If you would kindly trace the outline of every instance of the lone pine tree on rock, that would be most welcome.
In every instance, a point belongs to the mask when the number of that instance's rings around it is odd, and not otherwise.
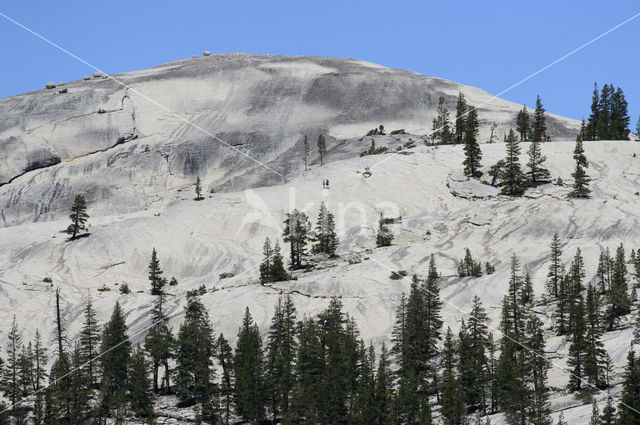
[[[573,156],[576,162],[576,168],[572,176],[574,178],[573,191],[567,196],[574,198],[588,198],[591,192],[589,188],[590,177],[587,175],[585,170],[588,166],[588,162],[584,153],[583,141],[577,139]]]
[[[466,118],[464,136],[464,148],[465,158],[463,162],[464,168],[464,174],[469,177],[475,177],[481,174],[479,170],[482,157],[482,152],[477,140],[478,132],[478,117],[476,108],[471,108],[468,113]]]
[[[66,231],[67,234],[71,235],[70,240],[76,239],[81,230],[86,230],[85,224],[89,216],[86,212],[86,204],[84,196],[80,195],[76,195],[73,203],[71,209],[71,215],[69,216],[72,222],[67,228]]]
[[[153,248],[151,260],[149,266],[149,275],[148,277],[152,287],[151,292],[152,295],[163,295],[163,288],[166,283],[166,279],[162,277],[163,270],[160,267],[160,263],[155,248]]]
[[[198,176],[195,185],[194,183],[195,188],[196,198],[193,200],[200,201],[204,199],[202,196],[202,190],[200,177]]]

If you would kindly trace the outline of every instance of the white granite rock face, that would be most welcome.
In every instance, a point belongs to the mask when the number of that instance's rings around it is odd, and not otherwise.
[[[85,79],[65,84],[66,93],[45,89],[0,100],[0,209],[3,226],[29,221],[54,219],[64,215],[74,194],[84,193],[96,214],[132,211],[147,207],[162,193],[162,198],[174,199],[200,176],[206,191],[227,191],[282,183],[284,178],[301,170],[302,135],[309,135],[313,163],[319,161],[314,144],[319,134],[327,135],[328,161],[352,157],[362,150],[360,144],[351,146],[370,129],[382,124],[389,130],[403,128],[414,134],[428,134],[439,96],[445,96],[451,110],[455,108],[455,98],[460,89],[472,105],[479,105],[492,97],[484,91],[444,80],[349,59],[333,59],[314,57],[279,57],[238,54],[224,54],[179,61],[144,70],[114,75],[122,84],[108,78]],[[494,120],[498,125],[498,138],[512,126],[520,106],[500,99],[479,107],[481,138],[488,138],[489,129]],[[573,137],[579,125],[574,121],[548,114],[548,125],[554,138]],[[273,172],[248,158],[245,154],[278,172]]]

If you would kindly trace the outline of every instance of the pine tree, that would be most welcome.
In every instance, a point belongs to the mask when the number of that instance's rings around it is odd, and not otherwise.
[[[327,151],[326,148],[326,141],[324,135],[320,134],[318,138],[317,143],[318,152],[320,156],[320,162],[322,166],[323,164],[323,158]]]
[[[290,279],[289,275],[285,269],[283,257],[281,253],[281,249],[278,241],[276,241],[273,251],[272,263],[270,271],[270,281],[275,282],[284,281]]]
[[[588,119],[588,122],[586,126],[586,138],[581,140],[588,140],[593,141],[598,140],[597,135],[597,128],[600,121],[599,115],[600,113],[600,100],[598,87],[596,82],[594,85],[591,108],[591,113]]]
[[[284,300],[280,297],[276,306],[270,329],[267,346],[266,376],[272,420],[288,416],[290,399],[295,381],[294,370],[297,344],[296,339],[296,311],[292,299],[288,294]]]
[[[150,263],[148,267],[149,271],[149,275],[148,277],[152,287],[151,292],[152,295],[161,295],[163,292],[163,288],[166,284],[166,280],[162,276],[163,271],[160,267],[160,263],[155,248],[152,249],[152,254]]]
[[[455,143],[462,143],[463,141],[465,132],[467,127],[466,122],[466,117],[468,108],[463,94],[460,91],[459,93],[456,106],[455,134]]]
[[[220,334],[216,343],[216,349],[215,354],[222,372],[219,388],[222,405],[222,418],[225,425],[229,425],[231,414],[231,408],[233,401],[233,355],[231,347],[223,334]]]
[[[308,318],[300,322],[299,329],[298,348],[296,356],[296,363],[295,370],[296,382],[292,393],[290,423],[317,424],[320,419],[320,395],[323,390],[323,375],[325,367],[324,360],[324,351],[320,337],[320,329],[318,324],[315,320]]]
[[[146,357],[143,349],[138,346],[133,352],[130,360],[129,375],[129,400],[131,409],[136,416],[145,418],[153,415],[153,393],[148,375],[149,368],[149,363]]]
[[[610,290],[611,284],[612,269],[613,261],[611,258],[608,248],[605,250],[601,250],[598,264],[597,275],[599,286],[600,294],[604,294]]]
[[[377,425],[391,425],[392,400],[394,379],[390,369],[391,364],[386,346],[383,342],[381,349],[375,380],[375,404],[377,407]]]
[[[263,419],[265,415],[266,395],[264,380],[264,367],[262,355],[262,340],[257,326],[253,320],[247,307],[239,332],[233,361],[235,381],[234,396],[237,413],[247,421],[258,421]]]
[[[209,409],[214,391],[213,381],[214,375],[212,360],[214,345],[213,333],[207,311],[196,293],[188,293],[187,298],[187,305],[185,309],[185,318],[179,329],[176,345],[175,359],[176,363],[175,367],[174,390],[183,404],[199,404],[203,414],[203,419],[208,420],[213,419],[214,413]]]
[[[622,392],[618,406],[618,416],[617,425],[630,425],[640,423],[640,366],[632,348],[627,355],[628,362],[625,371]]]
[[[556,311],[554,315],[557,323],[556,330],[558,335],[565,335],[568,331],[568,316],[571,303],[570,294],[570,280],[565,273],[564,265],[561,265],[561,274],[562,278],[560,279],[558,291],[558,298]]]
[[[466,329],[461,330],[460,345],[460,364],[461,368],[460,377],[465,402],[470,412],[478,411],[482,414],[486,414],[488,406],[487,398],[490,390],[490,380],[488,368],[487,348],[489,343],[488,317],[479,298],[474,296],[472,308],[469,314]],[[468,349],[462,350],[464,344]]]
[[[601,320],[601,314],[598,308],[599,304],[597,291],[593,285],[589,283],[586,296],[585,313],[585,342],[586,346],[584,362],[584,373],[590,388],[597,388],[601,389],[606,387],[605,370],[605,361],[607,354],[603,347],[602,338],[604,331]]]
[[[102,408],[106,415],[112,412],[117,416],[124,407],[126,393],[128,388],[128,372],[131,349],[131,344],[128,338],[124,314],[120,306],[119,302],[116,302],[109,322],[105,325],[102,336],[101,346],[100,350],[102,354],[100,358],[102,373],[100,387],[102,394]]]
[[[307,216],[304,212],[295,209],[291,213],[287,213],[284,225],[283,237],[284,241],[290,243],[290,265],[291,269],[299,269],[303,268],[303,261],[307,254],[306,247],[310,237],[311,225]]]
[[[607,397],[607,404],[603,410],[602,416],[601,414],[600,419],[600,425],[614,425],[616,421],[615,420],[616,414],[615,410],[615,406],[613,405],[611,397]]]
[[[612,270],[611,288],[607,295],[607,301],[606,322],[609,330],[612,330],[616,325],[620,317],[630,313],[631,302],[628,296],[627,272],[624,248],[622,244],[617,248]]]
[[[611,96],[610,119],[609,126],[608,139],[613,140],[629,140],[629,131],[628,127],[630,122],[630,118],[628,112],[628,103],[625,98],[623,91],[618,86]]]
[[[321,202],[317,224],[315,228],[315,239],[316,243],[312,246],[312,253],[324,253],[330,256],[330,257],[335,256],[335,252],[339,241],[335,231],[335,224],[334,215],[328,211],[324,202]]]
[[[444,339],[443,358],[443,369],[441,381],[441,408],[440,410],[444,425],[460,425],[464,423],[465,415],[465,407],[461,397],[462,391],[457,373],[458,364],[459,360],[457,344],[450,328],[448,328]]]
[[[576,137],[576,141],[580,140],[581,141],[589,140],[588,137],[588,130],[587,125],[584,119],[582,119],[581,124],[580,130],[577,136]]]
[[[47,377],[46,366],[48,360],[46,347],[43,345],[39,331],[40,330],[36,330],[34,341],[34,348],[33,352],[34,360],[34,368],[33,391],[37,392],[44,386],[44,381]]]
[[[571,391],[579,391],[583,389],[584,369],[584,364],[587,348],[587,343],[585,339],[586,324],[585,323],[585,307],[583,298],[580,296],[576,303],[572,307],[571,314],[573,319],[571,337],[571,344],[569,348],[569,357],[568,364],[571,368],[571,375],[569,379],[568,389]]]
[[[545,109],[543,108],[541,100],[538,94],[536,101],[536,107],[533,116],[531,127],[531,142],[544,142],[547,137],[547,132],[545,114]]]
[[[303,161],[306,172],[308,169],[308,162],[310,154],[310,146],[309,144],[307,135],[304,136],[303,145]]]
[[[433,120],[431,138],[434,143],[447,144],[451,143],[453,135],[451,133],[449,115],[449,111],[447,110],[444,97],[440,95],[436,112],[437,116]]]
[[[569,193],[569,197],[576,198],[588,198],[590,193],[589,185],[590,179],[585,170],[588,166],[587,160],[584,154],[583,142],[577,139],[573,156],[576,162],[576,168],[572,176],[574,178],[573,191]]]
[[[80,344],[76,340],[71,356],[71,360],[70,383],[71,387],[70,396],[70,407],[69,422],[73,424],[80,423],[85,417],[89,411],[89,398],[91,390],[87,372],[83,367],[83,360],[82,350]]]
[[[490,137],[488,143],[490,144],[495,142],[496,136],[497,125],[495,121],[494,121],[491,126],[490,129]]]
[[[589,425],[600,425],[600,414],[597,401],[595,397],[593,398],[592,399],[592,410],[591,417],[589,423]]]
[[[543,333],[543,322],[534,315],[530,315],[526,325],[526,340],[528,369],[530,370],[531,391],[528,419],[527,423],[534,425],[551,425],[552,421],[550,415],[549,396],[547,388],[547,375],[550,364],[548,360],[540,353],[544,353],[545,343]]]
[[[561,258],[562,254],[561,242],[557,233],[555,233],[552,239],[550,247],[551,249],[551,256],[548,275],[547,286],[548,292],[556,298],[559,296],[559,288],[562,277],[562,262]]]
[[[66,232],[67,234],[71,235],[70,240],[76,239],[81,230],[86,230],[85,224],[89,216],[86,212],[86,204],[84,196],[80,195],[76,195],[73,203],[71,209],[71,215],[68,217],[71,219],[72,223],[67,227]]]
[[[482,158],[482,152],[477,140],[479,123],[478,120],[477,110],[475,108],[471,108],[468,113],[465,120],[464,143],[465,160],[463,162],[465,176],[474,177],[478,176],[480,172],[479,169],[481,166],[480,162]]]
[[[522,289],[520,299],[520,303],[523,305],[527,305],[532,303],[534,299],[533,288],[533,284],[529,273],[527,272],[524,277]]]
[[[16,319],[14,314],[12,325],[7,336],[7,344],[6,348],[7,356],[3,369],[0,383],[4,396],[9,400],[11,415],[16,419],[22,415],[23,406],[19,404],[22,398],[22,391],[19,379],[20,359],[20,354],[22,347],[22,337],[17,325]]]
[[[268,237],[265,240],[263,247],[263,260],[260,266],[260,282],[262,284],[271,282],[271,275],[272,261],[273,251],[270,240]]]
[[[193,200],[199,201],[204,199],[202,196],[202,189],[200,177],[198,176],[196,181],[194,185],[195,187],[196,198]]]
[[[144,347],[151,360],[152,370],[152,388],[154,393],[158,393],[160,389],[158,384],[159,378],[159,370],[160,366],[164,366],[164,378],[162,387],[165,393],[170,393],[170,379],[169,360],[173,357],[175,345],[175,340],[171,330],[168,325],[167,320],[167,316],[164,311],[164,295],[162,292],[156,299],[152,314],[152,321],[153,325],[145,338]]]
[[[506,152],[505,165],[502,174],[502,181],[503,187],[500,193],[512,196],[520,196],[524,191],[523,185],[524,179],[524,175],[521,170],[519,161],[520,147],[516,135],[511,128],[505,141],[506,143]]]
[[[84,321],[80,336],[80,345],[83,358],[86,368],[90,386],[95,387],[97,383],[98,372],[97,367],[99,362],[95,360],[99,352],[100,340],[100,329],[97,321],[92,299],[89,295],[85,300],[84,315]]]
[[[393,240],[394,236],[391,230],[387,224],[388,219],[385,219],[381,212],[378,222],[378,228],[376,236],[376,246],[379,247],[390,246]]]
[[[550,173],[543,165],[546,160],[546,157],[542,155],[541,146],[541,142],[534,139],[530,144],[528,152],[529,160],[527,164],[529,171],[527,172],[529,184],[535,187],[537,185],[549,182],[551,178]]]
[[[530,117],[528,112],[526,106],[523,106],[523,108],[518,114],[516,120],[516,131],[519,133],[521,141],[528,141],[531,131]]]

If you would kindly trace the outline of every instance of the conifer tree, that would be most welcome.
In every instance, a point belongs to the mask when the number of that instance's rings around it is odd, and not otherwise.
[[[630,122],[630,118],[628,112],[628,103],[625,98],[623,91],[618,87],[611,95],[610,118],[607,139],[614,140],[629,140],[629,131],[628,127]],[[611,86],[611,87],[613,91],[613,86]]]
[[[90,386],[95,387],[97,383],[98,371],[98,361],[95,360],[99,352],[100,340],[100,329],[97,321],[92,299],[89,295],[85,300],[84,313],[84,321],[80,336],[80,346],[88,377]]]
[[[436,118],[433,118],[431,138],[433,143],[449,144],[452,140],[453,136],[451,133],[449,115],[445,102],[445,98],[440,95],[436,112]]]
[[[46,347],[44,346],[40,335],[39,330],[36,330],[34,341],[34,348],[33,352],[34,360],[34,370],[33,387],[33,391],[37,392],[44,386],[44,381],[47,377],[47,373],[45,368],[48,360]]]
[[[595,397],[593,397],[592,400],[592,410],[591,417],[589,423],[589,425],[600,425],[600,414],[597,401]]]
[[[67,234],[71,235],[70,240],[76,239],[81,230],[86,230],[86,222],[89,216],[86,212],[86,204],[85,199],[83,195],[76,195],[73,203],[71,209],[71,215],[68,217],[71,219],[72,223],[67,227],[66,232]]]
[[[320,156],[320,162],[322,166],[323,164],[323,158],[327,151],[326,146],[326,141],[324,135],[320,134],[318,138],[317,143],[318,152]]]
[[[479,168],[481,167],[482,152],[477,140],[478,134],[478,125],[479,127],[477,110],[472,107],[468,113],[465,120],[464,143],[465,160],[463,162],[465,176],[475,177],[480,174]]]
[[[307,135],[304,136],[303,145],[303,161],[306,172],[308,169],[308,162],[310,154],[310,146],[309,144]]]
[[[558,335],[565,335],[568,331],[568,317],[571,303],[570,294],[570,279],[565,273],[564,264],[561,267],[561,273],[562,277],[559,283],[557,308],[554,316],[557,322],[556,329]]]
[[[571,344],[569,348],[569,357],[568,364],[571,368],[571,375],[569,379],[568,389],[571,391],[579,391],[583,389],[584,365],[586,355],[587,347],[585,336],[586,327],[584,318],[585,314],[585,308],[584,301],[581,295],[572,307],[571,314],[573,318],[571,337]]]
[[[612,269],[611,288],[607,295],[607,299],[606,322],[609,330],[612,330],[616,325],[619,318],[630,313],[631,302],[628,295],[627,272],[624,248],[622,244],[617,249]]]
[[[551,178],[550,173],[543,165],[546,160],[546,157],[542,155],[541,146],[541,142],[534,139],[530,144],[528,151],[528,155],[529,159],[527,164],[528,172],[527,172],[529,184],[535,187],[537,185],[549,182]]]
[[[547,387],[547,373],[550,366],[549,361],[540,353],[544,353],[545,343],[543,333],[543,322],[534,315],[529,315],[526,326],[527,368],[530,372],[530,405],[528,411],[528,419],[527,423],[534,425],[551,425],[549,398]]]
[[[574,159],[576,162],[576,168],[572,176],[574,178],[573,189],[569,194],[569,197],[578,198],[588,198],[590,193],[589,185],[590,179],[585,170],[588,166],[587,160],[584,154],[583,141],[577,140],[573,155]]]
[[[288,294],[284,300],[280,297],[276,306],[270,329],[267,346],[266,379],[272,420],[288,416],[290,399],[295,381],[294,369],[297,344],[296,339],[296,310],[291,298]]]
[[[272,263],[270,271],[270,279],[272,282],[276,282],[288,280],[290,277],[285,268],[284,263],[283,257],[281,253],[281,249],[278,241],[276,241],[273,251]]]
[[[71,355],[71,360],[70,383],[71,387],[70,396],[70,407],[69,422],[73,424],[80,423],[89,411],[89,404],[90,384],[88,378],[87,372],[83,367],[83,360],[82,350],[80,344],[76,340]]]
[[[460,331],[460,374],[461,388],[463,392],[463,399],[470,412],[479,411],[482,415],[487,413],[487,396],[490,390],[488,360],[486,352],[489,342],[488,317],[479,298],[475,295],[466,327]]]
[[[524,277],[522,289],[520,299],[520,303],[523,305],[531,304],[534,300],[533,287],[532,281],[529,273],[527,272]]]
[[[105,415],[113,414],[117,417],[122,414],[125,404],[125,399],[128,388],[128,372],[131,349],[131,345],[127,335],[127,326],[125,320],[124,314],[120,306],[119,302],[116,302],[110,319],[105,326],[103,331],[100,351],[103,353],[100,359],[102,373],[100,387],[102,394],[101,407]]]
[[[632,348],[627,355],[628,362],[625,371],[622,392],[618,406],[618,414],[617,425],[630,425],[640,423],[640,366]]]
[[[599,92],[597,84],[598,83],[594,83],[594,88],[592,98],[591,111],[586,128],[586,138],[581,140],[588,140],[593,141],[597,140],[597,128],[600,121],[599,117],[600,111],[600,101]]]
[[[599,306],[597,290],[590,282],[587,289],[585,308],[585,342],[586,346],[584,364],[584,374],[588,383],[591,388],[602,388],[606,387],[605,368],[607,352],[603,349],[602,337],[604,330],[602,322],[601,314],[598,307]]]
[[[561,261],[562,253],[561,242],[557,233],[555,233],[552,239],[550,247],[551,249],[551,256],[548,275],[547,273],[547,288],[550,294],[558,299],[560,282],[563,277],[562,274],[562,259]]]
[[[538,94],[536,101],[536,107],[533,115],[533,119],[531,125],[531,143],[536,142],[537,143],[544,142],[548,136],[547,137],[547,132],[545,114],[545,110],[542,104],[540,96]]]
[[[393,389],[394,380],[390,368],[391,363],[389,358],[389,354],[385,345],[383,342],[381,349],[375,380],[375,404],[377,407],[377,420],[376,424],[381,425],[391,425],[391,420]]]
[[[523,106],[523,108],[518,114],[516,120],[516,131],[519,133],[521,141],[528,141],[531,132],[530,123],[530,117],[528,112],[526,106]]]
[[[284,225],[283,237],[284,241],[290,243],[290,265],[291,269],[299,269],[303,268],[303,261],[307,254],[307,244],[310,237],[311,225],[307,216],[304,212],[295,209],[291,213],[287,213]]]
[[[208,313],[197,294],[193,292],[187,294],[187,305],[185,309],[185,318],[179,329],[176,344],[175,358],[176,362],[175,369],[174,390],[183,404],[199,404],[202,412],[203,419],[212,422],[215,418],[215,410],[212,405],[212,398],[215,389],[213,385],[214,372],[212,368],[213,364],[212,360],[214,345],[213,332]]]
[[[388,219],[385,219],[381,212],[378,222],[378,228],[376,238],[376,246],[379,247],[390,246],[392,242],[394,237],[392,232],[390,228],[388,227],[387,223]]]
[[[317,224],[315,228],[315,239],[316,243],[312,246],[312,253],[324,253],[330,256],[330,257],[335,256],[335,252],[339,241],[335,231],[335,224],[334,215],[328,211],[324,202],[321,202]]]
[[[159,379],[159,372],[160,366],[164,366],[164,377],[162,386],[165,393],[170,393],[170,379],[169,360],[173,357],[175,345],[175,340],[171,330],[168,325],[167,320],[167,316],[164,310],[164,293],[161,293],[156,299],[152,314],[152,321],[153,325],[145,338],[144,347],[151,360],[152,370],[152,388],[154,393],[160,392]]]
[[[521,170],[519,161],[520,147],[516,136],[512,129],[510,129],[505,141],[506,145],[506,152],[505,165],[502,174],[502,181],[503,187],[500,193],[512,196],[520,196],[524,191],[523,185],[524,179],[524,175]]]
[[[149,271],[149,275],[148,277],[152,287],[151,292],[152,295],[161,295],[163,292],[163,288],[166,284],[166,280],[162,276],[163,271],[160,267],[160,263],[155,248],[152,249],[152,254],[150,263],[148,267]]]
[[[17,421],[23,414],[22,409],[25,407],[19,404],[22,397],[22,390],[19,379],[20,359],[20,354],[22,347],[22,337],[17,325],[16,319],[14,314],[12,325],[7,335],[6,358],[4,365],[0,382],[4,396],[9,400],[11,414]]]
[[[233,355],[231,347],[221,332],[216,343],[216,349],[215,354],[222,372],[219,388],[220,395],[222,406],[222,419],[225,425],[230,425],[231,409],[233,401]]]
[[[464,96],[460,91],[459,93],[456,105],[455,133],[455,143],[462,143],[464,139],[464,135],[467,127],[466,122],[466,118],[468,107]]]
[[[588,140],[588,132],[587,125],[584,119],[582,119],[581,124],[580,130],[577,136],[576,137],[576,141],[578,140],[583,141]]]
[[[461,397],[462,391],[457,373],[458,364],[459,360],[457,344],[450,328],[448,328],[444,339],[442,375],[441,382],[441,413],[444,425],[463,425],[465,417],[465,407]]]
[[[603,410],[602,414],[600,417],[600,425],[614,425],[616,421],[615,422],[616,417],[615,406],[613,405],[611,397],[607,397],[607,404]]]
[[[271,272],[273,251],[270,240],[267,236],[263,246],[263,260],[260,266],[260,283],[266,283],[271,282]]]
[[[131,354],[129,373],[129,400],[131,409],[134,415],[145,418],[150,417],[153,413],[153,393],[148,375],[149,363],[145,355],[145,351],[139,346]]]
[[[202,189],[200,177],[198,176],[196,181],[194,185],[195,187],[196,198],[193,200],[199,201],[204,199],[202,196]]]
[[[247,421],[261,421],[265,416],[266,394],[264,382],[264,369],[261,337],[257,326],[253,320],[247,307],[239,332],[233,361],[235,381],[234,390],[234,398],[237,413]]]
[[[323,390],[324,357],[325,353],[321,342],[319,325],[314,319],[306,318],[299,326],[298,351],[297,349],[295,371],[296,381],[292,395],[291,406],[290,423],[319,424],[321,412],[320,394]]]
[[[612,270],[613,262],[608,249],[604,250],[601,250],[599,258],[597,273],[600,294],[604,294],[610,290],[611,284]]]

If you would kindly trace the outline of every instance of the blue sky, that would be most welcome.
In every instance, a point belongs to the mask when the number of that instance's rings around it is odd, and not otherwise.
[[[637,0],[581,1],[565,0],[526,2],[512,1],[403,1],[385,2],[352,0],[315,2],[295,1],[185,1],[111,0],[107,2],[69,1],[45,5],[40,1],[25,0],[17,2],[1,0],[0,11],[36,31],[105,71],[114,73],[149,67],[209,50],[213,52],[242,52],[293,55],[309,54],[334,57],[352,57],[479,87],[495,94],[639,12],[640,4]],[[640,113],[640,22],[638,18],[501,97],[517,102],[534,105],[536,94],[540,94],[548,111],[579,119],[588,115],[592,84],[609,82],[623,89],[629,102],[633,129]],[[89,68],[0,17],[0,98],[40,88],[48,81],[71,81],[91,72]]]

